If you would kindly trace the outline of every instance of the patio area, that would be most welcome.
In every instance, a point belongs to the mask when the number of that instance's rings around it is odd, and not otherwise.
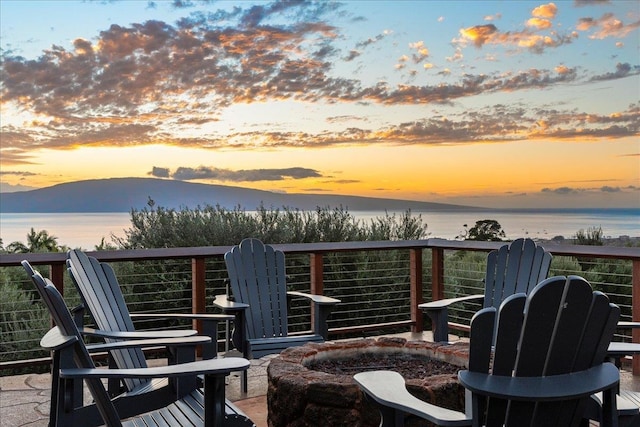
[[[31,427],[46,427],[48,423],[50,392],[50,374],[25,374],[16,376],[0,377],[0,426]],[[248,373],[249,386],[247,395],[240,392],[240,376],[236,374],[230,375],[226,389],[227,398],[231,400],[255,422],[258,427],[267,427],[267,368],[270,361],[277,355],[269,355],[260,359],[252,360]],[[621,372],[621,388],[640,391],[640,376],[633,376],[630,371],[630,367],[624,366]],[[431,332],[419,333],[408,333],[394,334],[395,337],[400,337],[410,340],[431,340]],[[157,360],[157,364],[163,364],[164,360]]]
[[[0,427],[47,427],[48,423],[51,385],[51,374],[24,374],[15,376],[0,377]],[[260,427],[267,427],[267,405],[266,401],[267,387],[267,367],[274,354],[260,359],[252,360],[248,375],[249,386],[248,393],[243,395],[240,390],[240,374],[233,374],[228,377],[228,383],[226,388],[227,398],[233,401]],[[151,360],[150,364],[162,365],[167,362],[161,359]],[[84,401],[89,401],[92,397],[87,393]]]

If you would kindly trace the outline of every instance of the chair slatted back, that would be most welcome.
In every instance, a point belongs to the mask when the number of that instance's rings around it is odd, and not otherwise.
[[[580,371],[603,363],[619,317],[620,309],[615,305],[610,303],[606,295],[593,290],[586,280],[576,276],[565,277],[559,276],[545,280],[532,291],[528,299],[522,292],[506,299],[497,313],[497,328],[493,365],[489,371],[492,345],[492,327],[497,311],[492,307],[483,309],[473,317],[471,329],[470,370],[480,372],[490,372],[494,375],[532,377],[556,375]],[[490,398],[486,402],[486,426],[574,426],[580,422],[586,400],[534,403],[502,400]]]
[[[114,331],[135,331],[135,327],[132,321],[117,278],[111,266],[107,263],[103,263],[79,250],[72,250],[68,252],[67,264],[68,270],[85,306],[89,311],[98,329]],[[144,353],[138,348],[111,350],[112,356],[117,367],[122,369],[131,368],[146,368],[147,364]],[[124,380],[126,390],[131,390],[150,381],[145,379],[128,379]],[[106,339],[107,342],[114,341],[110,339]]]
[[[493,307],[497,309],[505,298],[516,293],[527,293],[541,281],[547,278],[549,272],[552,256],[549,252],[545,251],[543,247],[538,245],[531,239],[520,238],[489,253],[487,260],[487,266],[485,278],[485,292],[484,307]]]
[[[285,258],[283,251],[275,250],[269,245],[265,245],[258,239],[249,238],[241,241],[239,245],[233,247],[224,257],[230,282],[230,287],[234,300],[250,306],[246,313],[247,335],[249,339],[276,337],[286,337],[288,332]]]
[[[27,261],[23,261],[22,265],[30,276],[43,301],[46,305],[57,327],[63,336],[75,337],[75,342],[73,345],[73,357],[77,368],[96,368],[89,354],[71,314],[66,306],[62,297],[53,284],[47,279],[42,277],[38,272],[34,271]],[[86,379],[85,381],[96,403],[96,405],[107,426],[112,427],[117,427],[122,426],[119,416],[108,395],[102,383],[99,379]],[[74,421],[80,423],[80,419]]]

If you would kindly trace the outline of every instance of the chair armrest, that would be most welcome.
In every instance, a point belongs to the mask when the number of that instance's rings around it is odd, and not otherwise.
[[[249,308],[248,304],[238,302],[231,300],[229,300],[227,295],[216,295],[214,298],[213,305],[225,311],[234,311],[243,310]]]
[[[334,305],[342,302],[338,299],[333,298],[321,295],[317,295],[300,292],[294,291],[288,291],[287,294],[291,296],[295,296],[307,298],[317,304],[322,305]]]
[[[185,319],[211,321],[223,321],[232,320],[235,318],[231,315],[219,314],[195,313],[130,313],[131,318],[148,319],[158,318],[173,319]]]
[[[152,319],[156,318],[175,319],[186,319],[201,322],[199,333],[206,336],[210,336],[212,340],[211,344],[202,347],[202,357],[205,359],[211,359],[217,357],[217,341],[218,323],[224,321],[233,321],[235,316],[228,314],[189,313],[133,313],[130,317],[138,319]]]
[[[89,328],[84,328],[80,331],[82,335],[106,338],[128,340],[153,339],[154,338],[178,338],[194,336],[198,334],[198,331],[194,330],[173,330],[151,331],[115,331],[101,330]]]
[[[142,347],[169,346],[173,347],[188,346],[210,343],[212,338],[204,336],[190,336],[188,337],[168,337],[152,339],[141,339],[118,341],[107,343],[94,344],[86,346],[88,351],[93,352],[135,347]],[[58,350],[68,346],[77,341],[77,337],[62,335],[58,327],[54,327],[47,332],[40,342],[40,344],[44,349],[51,350]]]
[[[608,347],[607,352],[607,356],[612,357],[621,357],[640,354],[640,343],[611,342]]]
[[[322,295],[316,295],[294,291],[287,291],[288,296],[302,297],[312,301],[312,306],[316,308],[312,310],[313,316],[311,324],[313,333],[320,336],[326,341],[328,338],[328,325],[327,321],[330,314],[337,304],[341,302],[340,300]]]
[[[48,350],[55,351],[66,347],[71,344],[76,342],[79,339],[75,336],[70,336],[62,335],[58,327],[56,326],[49,330],[43,337],[40,342],[41,347]]]
[[[458,377],[464,387],[479,395],[507,399],[525,401],[552,401],[585,397],[597,392],[614,388],[619,384],[619,372],[613,363],[604,363],[586,370],[568,374],[555,375],[543,377],[516,377],[493,375],[465,370],[459,372]]]
[[[467,301],[482,299],[484,299],[484,295],[476,294],[478,295],[473,295],[461,297],[442,299],[434,301],[419,304],[418,307],[424,310],[437,310],[441,309],[446,308],[452,304]]]
[[[378,404],[382,407],[382,414],[385,415],[385,407],[393,409],[388,418],[394,418],[397,411],[418,416],[440,426],[468,426],[472,425],[472,419],[463,413],[436,406],[416,398],[407,391],[404,378],[399,373],[392,371],[371,371],[355,374],[354,379],[365,393]]]
[[[227,358],[206,360],[175,365],[146,368],[126,369],[101,369],[97,368],[89,369],[60,369],[60,376],[63,378],[157,378],[191,376],[205,374],[209,374],[226,375],[234,371],[242,371],[248,369],[250,362],[243,358],[231,357]]]
[[[89,352],[107,351],[119,349],[139,347],[139,348],[158,347],[174,347],[193,346],[210,343],[211,341],[210,337],[202,336],[191,336],[193,337],[170,338],[166,338],[135,340],[119,341],[107,343],[93,344],[85,346]]]
[[[444,299],[423,303],[418,305],[418,308],[426,312],[432,322],[433,342],[448,342],[449,335],[448,332],[448,307],[453,304],[465,301],[480,300],[484,299],[484,295],[472,295],[468,296]]]

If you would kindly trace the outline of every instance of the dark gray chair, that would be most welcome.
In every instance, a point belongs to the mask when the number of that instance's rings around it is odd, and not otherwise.
[[[30,276],[57,326],[51,329],[41,340],[42,347],[52,352],[53,365],[52,372],[52,401],[50,419],[50,426],[93,426],[105,424],[109,427],[130,426],[254,426],[250,419],[225,398],[225,378],[231,371],[247,370],[250,362],[242,358],[215,359],[153,368],[111,369],[96,369],[90,352],[133,347],[138,348],[163,345],[182,345],[186,340],[192,347],[204,340],[200,337],[139,340],[130,340],[87,346],[60,294],[50,281],[34,271],[27,261],[23,261],[22,265]],[[167,402],[157,394],[148,393],[143,395],[125,394],[111,399],[101,380],[105,378],[129,379],[178,378],[192,378],[203,374],[204,390],[197,388],[183,391],[180,395],[173,393],[173,400]],[[83,405],[82,399],[77,400],[77,385],[85,381],[94,401],[91,405]]]
[[[139,314],[131,314],[124,299],[117,277],[109,264],[101,262],[79,250],[70,250],[67,255],[67,267],[72,280],[78,290],[82,301],[97,325],[98,330],[90,330],[82,329],[85,333],[103,338],[108,342],[125,339],[143,339],[193,336],[198,332],[194,330],[136,331],[132,318],[155,318],[194,319],[203,320],[203,333],[211,339],[203,346],[203,358],[210,359],[216,357],[217,335],[217,325],[219,321],[233,320],[233,316],[214,314],[167,313]],[[147,368],[146,356],[139,347],[127,347],[109,351],[113,366],[123,369],[128,368]],[[109,382],[109,393],[113,396],[126,392],[133,393],[143,393],[165,386],[164,381],[159,380],[151,381],[144,379],[127,378],[120,384],[113,380]],[[180,363],[194,360],[196,354],[169,353],[169,363]],[[193,388],[196,378],[192,385],[186,386]],[[183,378],[182,383],[188,381]]]
[[[284,253],[268,245],[264,245],[259,239],[247,238],[224,255],[228,276],[231,295],[217,295],[213,304],[225,312],[236,316],[235,327],[232,340],[235,347],[247,358],[257,358],[270,354],[278,353],[288,347],[303,345],[308,342],[323,342],[328,334],[327,319],[331,311],[340,300],[328,297],[297,292],[287,291],[285,260]],[[303,297],[311,300],[313,317],[311,322],[312,334],[288,335],[288,297]],[[243,380],[243,391],[246,391],[246,376]]]
[[[601,426],[617,427],[616,393],[619,382],[619,372],[614,364],[604,362],[609,344],[614,334],[620,311],[603,293],[593,291],[588,282],[577,276],[558,276],[543,281],[527,295],[519,293],[505,299],[497,311],[495,307],[484,308],[474,315],[471,325],[469,369],[459,372],[458,378],[467,391],[467,414],[431,405],[412,396],[406,389],[403,378],[395,372],[378,371],[355,374],[354,378],[364,392],[380,409],[383,419],[381,427],[402,426],[407,413],[419,417],[441,426],[490,426],[523,427],[577,426],[584,422],[585,409],[593,393],[602,392],[603,402]]]
[[[487,266],[484,280],[485,288],[483,294],[437,300],[418,305],[432,320],[433,342],[448,342],[448,309],[451,305],[467,301],[483,301],[483,308],[490,307],[498,308],[504,299],[516,293],[527,293],[541,281],[547,278],[553,256],[532,240],[520,238],[489,253],[487,259]]]

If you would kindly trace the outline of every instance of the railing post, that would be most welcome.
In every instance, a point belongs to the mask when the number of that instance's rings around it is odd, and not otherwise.
[[[634,259],[632,262],[632,320],[636,322],[640,321],[640,259]],[[640,355],[633,355],[632,369],[633,375],[640,375]],[[632,342],[636,343],[640,343],[640,328],[632,328]]]
[[[206,312],[205,274],[205,259],[201,257],[197,258],[192,258],[192,314],[201,314]],[[202,333],[202,320],[193,320],[193,328]]]
[[[410,306],[412,326],[412,332],[423,332],[423,315],[422,310],[418,309],[418,305],[423,302],[422,294],[423,292],[423,284],[422,275],[423,271],[422,254],[422,248],[409,249],[410,259]]]
[[[316,295],[323,295],[324,291],[323,280],[323,253],[310,253],[310,293]],[[311,326],[312,330],[317,330],[315,323],[316,316],[315,309],[315,304],[311,304]]]
[[[58,263],[50,265],[50,279],[56,288],[60,293],[60,294],[64,296],[64,278],[65,268],[66,264],[61,264]]]
[[[323,253],[310,253],[310,293],[317,295],[323,295],[324,288],[323,283]]]
[[[432,248],[432,301],[444,299],[444,248]]]

